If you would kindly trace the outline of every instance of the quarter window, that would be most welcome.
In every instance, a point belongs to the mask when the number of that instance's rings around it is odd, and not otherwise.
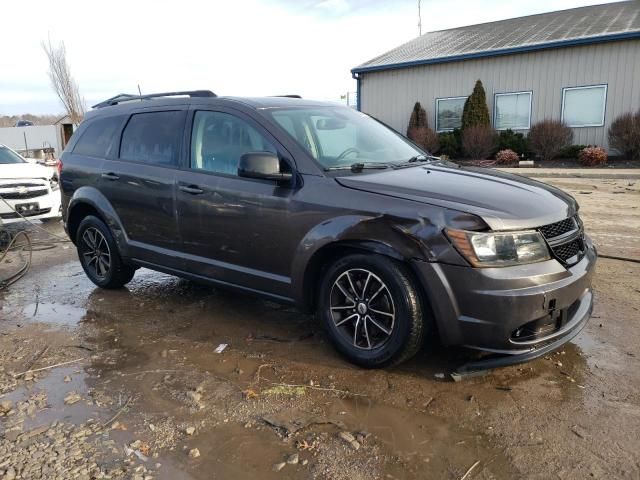
[[[597,85],[595,86],[563,88],[562,120],[570,127],[579,127],[600,126],[604,125],[607,90],[607,85]]]
[[[177,166],[179,153],[180,141],[183,132],[184,120],[184,111],[165,111],[134,114],[129,121],[123,133],[120,151],[120,159],[134,161],[163,166]]]
[[[445,131],[450,131],[456,128],[461,128],[462,115],[465,102],[468,97],[464,97],[456,97],[436,99],[436,131],[440,132]]]
[[[268,152],[277,153],[276,149],[271,142],[245,121],[231,114],[207,111],[197,111],[195,115],[191,139],[191,168],[233,175],[237,175],[239,160],[242,155],[249,152]]]
[[[103,158],[107,156],[113,141],[114,137],[123,121],[123,117],[109,117],[95,120],[90,123],[76,144],[73,150],[74,155],[75,154]]]
[[[517,130],[526,130],[530,128],[531,114],[531,108],[532,92],[518,92],[516,93],[510,93],[496,94],[495,97],[494,125],[497,130],[504,130],[508,129]]]

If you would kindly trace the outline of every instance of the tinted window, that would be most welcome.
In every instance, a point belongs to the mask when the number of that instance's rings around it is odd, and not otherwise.
[[[120,154],[120,159],[166,166],[178,165],[180,140],[183,131],[184,115],[183,111],[169,111],[165,112],[157,112],[134,114],[129,121],[122,135]]]
[[[122,122],[122,117],[107,117],[109,118],[98,119],[94,121],[87,127],[74,148],[73,153],[76,154],[97,157],[105,157],[108,153],[113,141],[115,135]]]
[[[277,153],[275,146],[254,128],[242,119],[229,114],[217,112],[200,111],[195,114],[192,134],[191,155],[191,167],[221,173],[237,175],[238,164],[241,156],[246,152],[266,151]]]

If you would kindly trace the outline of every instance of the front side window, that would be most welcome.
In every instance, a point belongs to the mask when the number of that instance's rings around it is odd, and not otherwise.
[[[453,130],[461,127],[464,105],[468,97],[463,97],[441,98],[436,100],[436,131],[440,132]]]
[[[532,92],[518,92],[516,93],[503,93],[495,95],[494,127],[498,130],[504,130],[508,129],[517,130],[526,130],[530,128],[531,112],[531,106]]]
[[[73,150],[74,154],[103,158],[107,156],[112,145],[115,136],[123,121],[123,117],[118,116],[116,117],[110,117],[94,120],[86,129],[76,144]]]
[[[598,85],[596,86],[579,87],[563,88],[562,120],[570,127],[604,126],[607,90],[607,85]]]
[[[16,164],[27,163],[24,159],[10,149],[0,145],[0,164]]]
[[[357,163],[400,163],[423,153],[401,135],[366,115],[347,107],[316,107],[284,108],[266,110],[265,114],[274,120],[315,159],[325,168],[347,166]]]
[[[195,114],[191,139],[191,168],[232,175],[237,175],[239,160],[243,154],[251,152],[270,152],[278,154],[272,143],[247,122],[231,114],[209,111],[197,111]]]
[[[181,111],[165,111],[161,112],[154,112],[134,114],[129,121],[123,133],[120,150],[120,159],[139,162],[162,166],[177,166],[179,154],[180,141],[183,131],[185,113]]]

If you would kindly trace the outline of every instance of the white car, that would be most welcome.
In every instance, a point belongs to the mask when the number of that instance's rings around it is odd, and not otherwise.
[[[37,219],[45,221],[49,219],[61,217],[61,197],[56,169],[28,162],[16,152],[4,145],[0,144],[0,225],[22,221],[22,216],[31,220]]]

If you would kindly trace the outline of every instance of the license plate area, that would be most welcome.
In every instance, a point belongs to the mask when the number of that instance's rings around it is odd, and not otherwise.
[[[28,203],[20,203],[15,205],[15,209],[17,213],[27,216],[27,215],[32,214],[39,211],[39,206],[38,202],[30,202]]]

